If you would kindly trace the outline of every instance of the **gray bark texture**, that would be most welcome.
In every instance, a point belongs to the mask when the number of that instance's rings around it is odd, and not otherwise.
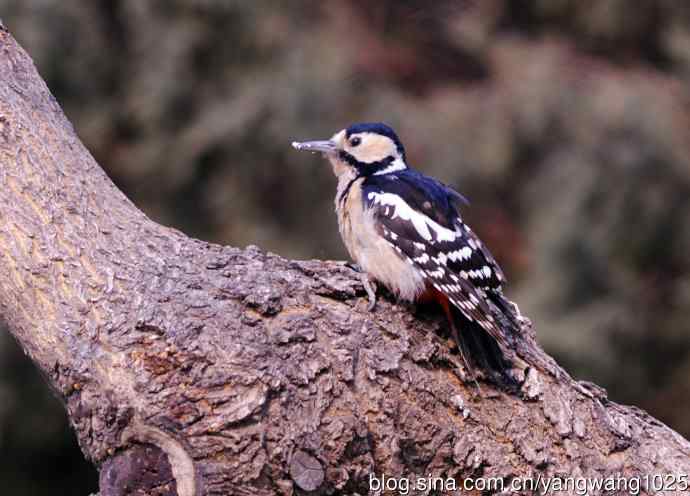
[[[615,404],[595,385],[574,381],[541,350],[528,323],[516,351],[520,390],[508,393],[483,380],[479,386],[464,380],[444,335],[447,329],[441,313],[419,312],[381,297],[376,312],[370,313],[357,274],[341,262],[290,261],[251,247],[245,250],[204,243],[151,221],[115,187],[82,144],[26,54],[6,30],[0,28],[0,310],[3,321],[64,402],[84,454],[100,469],[101,495],[229,495],[368,494],[370,475],[407,478],[452,477],[459,482],[479,477],[587,477],[690,474],[690,443],[639,409]],[[649,494],[679,494],[671,487],[668,491],[648,490]]]

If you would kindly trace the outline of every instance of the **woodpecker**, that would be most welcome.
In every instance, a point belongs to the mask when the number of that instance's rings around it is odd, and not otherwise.
[[[373,311],[376,301],[375,282],[381,283],[401,299],[413,302],[436,300],[445,312],[458,347],[463,352],[452,311],[453,306],[469,321],[477,324],[497,342],[504,352],[510,348],[510,339],[519,328],[517,307],[503,297],[502,287],[506,280],[494,257],[460,216],[460,207],[469,204],[464,196],[434,178],[427,176],[408,166],[403,144],[391,127],[381,123],[358,123],[338,132],[328,140],[292,142],[295,149],[322,153],[327,157],[338,180],[335,204],[340,234],[350,255],[362,270],[363,283],[369,298],[369,309]]]

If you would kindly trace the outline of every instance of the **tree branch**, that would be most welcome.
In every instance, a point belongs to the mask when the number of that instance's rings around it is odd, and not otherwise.
[[[432,476],[453,477],[459,482],[470,477],[584,476],[682,474],[690,473],[690,443],[640,410],[611,403],[599,387],[571,380],[538,346],[528,326],[517,352],[523,385],[519,393],[507,393],[483,383],[481,393],[461,380],[445,342],[439,337],[443,319],[381,300],[376,313],[367,313],[365,293],[354,273],[340,262],[290,261],[254,248],[243,250],[201,242],[150,221],[115,187],[85,149],[26,54],[4,28],[0,28],[0,307],[8,328],[63,399],[84,454],[100,468],[102,496],[145,494],[191,496],[220,494],[369,493],[370,475],[411,478]]]

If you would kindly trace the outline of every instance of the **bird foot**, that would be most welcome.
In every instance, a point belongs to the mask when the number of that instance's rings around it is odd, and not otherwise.
[[[358,264],[350,262],[346,262],[345,265],[345,266],[358,273],[361,273],[362,271],[361,267]]]
[[[376,282],[369,278],[367,273],[363,271],[361,267],[357,264],[349,262],[345,262],[345,266],[360,274],[360,280],[367,294],[369,302],[367,308],[368,311],[371,312],[375,309],[376,305],[376,295],[377,287]]]

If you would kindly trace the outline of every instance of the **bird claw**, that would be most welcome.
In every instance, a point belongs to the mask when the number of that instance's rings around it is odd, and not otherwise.
[[[358,273],[362,273],[363,272],[360,266],[357,264],[349,262],[347,262],[346,261],[345,266]]]

